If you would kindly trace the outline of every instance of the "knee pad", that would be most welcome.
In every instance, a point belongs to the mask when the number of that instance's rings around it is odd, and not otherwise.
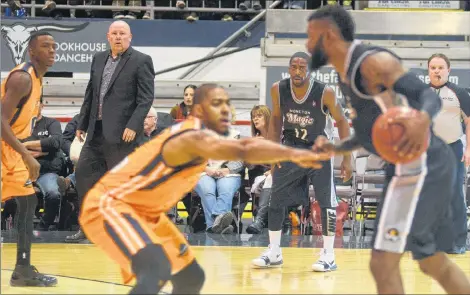
[[[322,230],[322,235],[327,236],[335,236],[336,230],[336,208],[327,207],[325,208],[321,208],[321,212]]]
[[[195,259],[191,264],[177,274],[173,276],[172,280],[173,290],[172,294],[199,294],[204,284],[205,280],[205,274],[203,270]]]

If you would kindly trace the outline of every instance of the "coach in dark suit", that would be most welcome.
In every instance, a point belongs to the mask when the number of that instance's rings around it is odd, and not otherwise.
[[[86,133],[86,140],[79,157],[76,169],[77,192],[80,200],[101,177],[134,150],[144,140],[143,129],[144,121],[151,106],[154,98],[154,69],[151,57],[130,47],[132,37],[129,25],[121,20],[111,23],[107,36],[111,49],[97,54],[93,57],[89,81],[80,113],[80,119],[76,133],[77,137],[83,139]],[[83,238],[83,234],[80,232],[76,235],[68,237],[72,240]]]

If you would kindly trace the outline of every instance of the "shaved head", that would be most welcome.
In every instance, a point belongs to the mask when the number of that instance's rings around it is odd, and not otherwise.
[[[110,45],[113,56],[114,58],[121,54],[125,52],[130,46],[132,38],[130,27],[126,22],[119,20],[112,23],[109,28],[107,35],[108,41]]]
[[[119,20],[118,21],[114,21],[110,26],[108,32],[109,32],[113,29],[119,28],[122,29],[126,30],[130,33],[131,32],[130,27],[125,21]]]

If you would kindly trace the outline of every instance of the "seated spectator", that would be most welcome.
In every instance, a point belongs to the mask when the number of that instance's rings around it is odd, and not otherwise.
[[[193,105],[193,101],[194,91],[198,88],[194,85],[189,84],[191,85],[187,85],[184,89],[184,95],[183,102],[182,102],[171,109],[170,114],[173,119],[178,120],[186,119],[189,114],[190,114],[192,105]]]
[[[146,142],[158,134],[158,130],[156,129],[157,123],[157,114],[156,110],[152,107],[150,107],[149,111],[144,121],[144,141]]]
[[[155,136],[159,134],[165,129],[174,124],[173,118],[168,113],[156,112],[155,108],[151,107],[145,120],[144,121],[144,137],[145,142],[149,140]]]
[[[255,213],[255,221],[246,229],[247,233],[254,234],[259,234],[267,223],[268,206],[271,193],[271,187],[270,183],[272,182],[270,172],[271,167],[268,165],[248,165],[249,184],[251,188],[252,198],[253,202],[258,195],[258,203]],[[254,107],[251,111],[251,132],[253,137],[267,138],[267,136],[271,112],[267,106],[263,105],[259,105]]]
[[[243,1],[241,1],[240,0],[239,9],[245,11],[250,8],[251,8],[257,11],[262,9],[262,5],[261,5],[259,0],[247,0]]]
[[[200,197],[205,217],[207,232],[218,233],[232,233],[234,229],[231,224],[233,220],[232,207],[232,203],[235,193],[239,190],[241,183],[241,178],[240,173],[244,167],[242,161],[219,161],[209,160],[206,169],[195,188],[195,192]],[[240,138],[240,133],[236,130],[231,128],[226,138]],[[223,140],[222,135],[220,140]]]
[[[73,166],[75,166],[78,160],[82,148],[86,138],[86,134],[83,142],[80,142],[76,137],[76,132],[79,120],[79,113],[73,117],[73,118],[66,126],[63,133],[63,137],[64,141],[63,148],[64,153],[68,156],[70,161]],[[64,178],[59,176],[58,183],[62,196],[66,196],[71,188],[75,188],[76,184],[75,175],[75,171],[73,173]],[[71,242],[73,243],[82,241],[86,239],[84,234],[80,229],[74,234],[66,237],[64,242]],[[76,207],[79,211],[80,203],[79,199]]]
[[[188,7],[222,8],[235,8],[235,1],[231,0],[224,0],[219,2],[219,0],[188,0]],[[192,13],[185,15],[186,20],[191,21],[196,21],[200,18],[206,20],[211,20],[220,19],[224,21],[233,21],[233,16],[228,13],[222,13],[205,12],[197,14],[193,11]],[[183,2],[182,0],[177,2]]]
[[[56,7],[56,2],[52,0],[48,0],[44,1],[45,0],[37,2],[35,3],[40,4],[44,3],[42,10],[43,11],[45,15],[49,15],[49,13],[53,11]],[[10,8],[11,8],[12,12],[22,9],[21,1],[19,0],[8,0],[6,1]]]
[[[135,9],[132,9],[133,6],[140,6],[140,1],[136,0],[113,0],[112,2],[112,6],[122,7],[123,6],[127,6],[131,9],[129,9],[127,14],[123,14],[126,12],[123,10],[114,10],[113,13],[113,18],[116,19],[125,19],[123,18],[130,19],[136,19],[137,17],[140,13],[140,11]]]
[[[71,154],[71,148],[73,143],[75,139],[75,134],[79,120],[79,113],[73,117],[71,121],[67,123],[63,133],[63,139],[62,150],[66,156],[69,160],[69,165],[74,170],[73,166],[76,164],[76,159],[73,160]],[[76,186],[75,173],[74,172],[66,177],[60,176],[57,181],[61,195],[64,197],[69,189]]]
[[[41,166],[40,171],[40,175],[36,182],[44,195],[45,211],[41,219],[39,226],[39,230],[48,230],[50,226],[54,224],[55,219],[59,212],[60,206],[61,196],[57,182],[58,179],[63,170],[65,162],[65,156],[61,150],[62,142],[62,132],[60,122],[52,118],[42,116],[43,102],[40,102],[39,112],[36,123],[32,131],[32,135],[23,142],[25,146],[33,155],[37,159]]]

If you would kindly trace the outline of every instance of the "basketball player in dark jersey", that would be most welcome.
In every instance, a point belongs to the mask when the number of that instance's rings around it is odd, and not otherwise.
[[[337,124],[340,138],[344,139],[350,135],[350,128],[341,106],[337,101],[334,91],[321,82],[314,79],[308,72],[309,55],[303,52],[298,52],[291,57],[289,64],[289,70],[290,78],[284,79],[274,84],[271,90],[273,109],[268,135],[269,139],[277,142],[282,138],[282,143],[287,146],[307,149],[311,149],[316,138],[321,135],[332,136],[332,130],[326,131],[327,124],[330,114]],[[269,249],[260,256],[252,261],[253,266],[262,268],[269,267],[278,267],[284,264],[280,247],[281,237],[281,229],[287,206],[300,205],[309,206],[309,184],[314,185],[315,197],[321,208],[322,231],[324,244],[318,261],[311,266],[314,271],[325,272],[337,269],[334,254],[334,241],[336,229],[336,211],[337,203],[333,175],[332,160],[322,163],[323,167],[318,170],[302,168],[290,161],[273,167],[273,182],[271,199],[269,206],[268,223],[270,243]],[[343,179],[348,180],[351,176],[351,161],[349,155],[345,155],[342,166]]]
[[[333,152],[337,154],[348,153],[362,146],[370,152],[377,154],[371,140],[371,129],[378,116],[392,106],[401,105],[420,110],[419,115],[412,118],[398,118],[392,121],[405,125],[405,135],[396,143],[395,150],[403,155],[411,155],[419,150],[425,140],[427,131],[431,132],[430,144],[427,150],[419,159],[407,164],[388,165],[386,171],[386,184],[384,190],[384,198],[378,210],[376,228],[370,266],[379,294],[403,294],[404,290],[400,272],[400,260],[406,248],[411,251],[413,258],[418,261],[422,271],[440,283],[447,293],[456,294],[470,294],[470,282],[461,269],[449,259],[444,252],[452,248],[452,221],[450,213],[450,205],[453,194],[456,163],[452,150],[439,138],[432,133],[431,123],[441,107],[440,97],[413,74],[404,68],[399,57],[384,48],[364,45],[354,39],[354,23],[349,13],[340,6],[323,6],[311,14],[308,23],[308,36],[307,47],[312,56],[310,70],[315,70],[329,63],[334,66],[339,75],[341,89],[356,116],[353,120],[354,135],[338,144],[330,143],[325,137],[317,138],[314,148]]]

